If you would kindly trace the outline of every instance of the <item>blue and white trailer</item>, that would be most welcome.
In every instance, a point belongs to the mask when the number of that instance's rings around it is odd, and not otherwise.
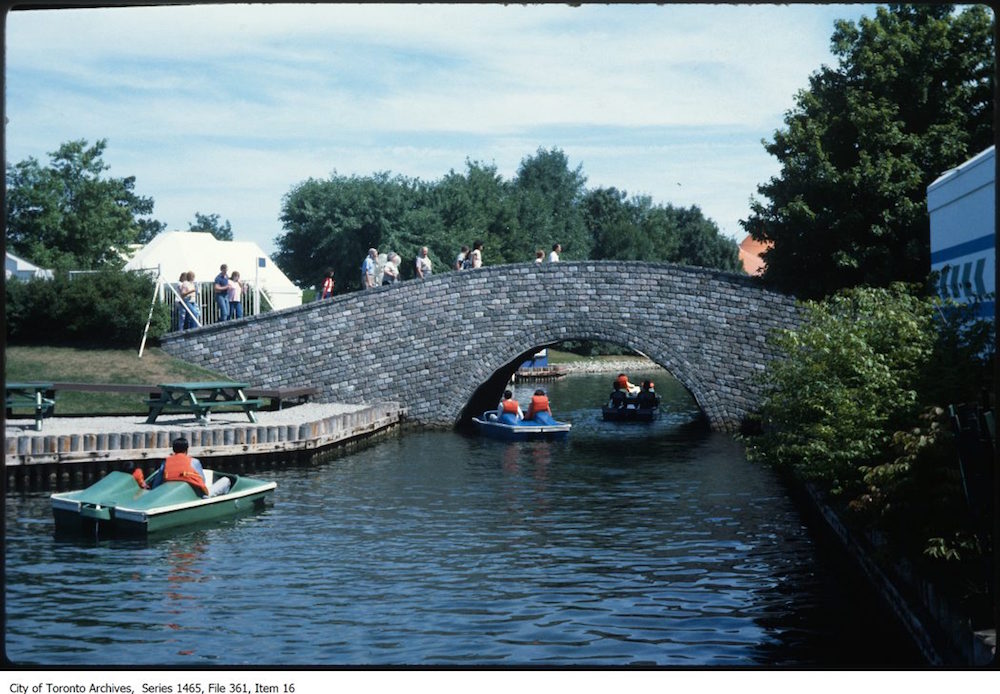
[[[959,166],[946,172],[927,187],[927,203],[930,220],[930,248],[931,270],[939,273],[938,293],[941,297],[963,303],[978,302],[978,314],[980,318],[992,319],[994,315],[996,251],[995,230],[995,147],[991,147]]]

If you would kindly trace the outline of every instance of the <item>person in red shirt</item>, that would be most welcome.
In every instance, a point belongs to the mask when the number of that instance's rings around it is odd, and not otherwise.
[[[333,293],[334,287],[333,270],[329,268],[326,272],[325,277],[323,281],[319,298],[321,300],[331,298]]]

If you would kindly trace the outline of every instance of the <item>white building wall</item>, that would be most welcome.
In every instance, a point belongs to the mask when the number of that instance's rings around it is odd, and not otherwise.
[[[930,217],[931,269],[940,273],[938,291],[942,297],[965,303],[979,300],[979,317],[992,319],[994,313],[996,260],[995,243],[995,147],[991,147],[968,161],[942,175],[928,187],[928,209]]]

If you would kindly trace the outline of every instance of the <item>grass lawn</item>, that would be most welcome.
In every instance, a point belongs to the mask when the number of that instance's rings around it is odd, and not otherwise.
[[[201,380],[227,380],[227,376],[189,364],[168,355],[158,348],[147,349],[140,359],[136,350],[84,349],[66,347],[24,346],[6,346],[5,380],[11,382],[30,382],[35,381],[134,384],[154,385],[165,382]],[[103,393],[60,391],[57,395],[56,414],[146,414],[145,394]]]

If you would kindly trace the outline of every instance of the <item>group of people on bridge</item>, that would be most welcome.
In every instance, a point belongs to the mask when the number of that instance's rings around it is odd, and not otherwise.
[[[361,284],[364,289],[373,289],[378,286],[390,285],[402,280],[400,271],[402,260],[399,254],[391,251],[380,255],[378,249],[373,247],[369,249],[361,265]],[[459,271],[477,269],[483,266],[484,241],[476,240],[471,247],[463,244],[453,263],[453,269]],[[428,247],[422,246],[419,250],[414,262],[415,278],[423,280],[433,275],[433,266]],[[321,288],[317,295],[317,299],[326,299],[332,297],[334,288],[333,269],[327,269]],[[555,243],[547,257],[548,263],[558,262],[562,248],[559,243]],[[543,250],[537,250],[535,262],[541,264],[547,259]]]
[[[219,273],[213,281],[213,290],[215,302],[218,312],[218,321],[222,322],[232,319],[244,318],[243,295],[246,289],[237,270],[229,274],[227,264],[221,264]],[[199,327],[203,319],[198,298],[198,288],[195,282],[195,274],[192,270],[180,274],[177,289],[178,296],[177,311],[178,329],[185,330]]]

